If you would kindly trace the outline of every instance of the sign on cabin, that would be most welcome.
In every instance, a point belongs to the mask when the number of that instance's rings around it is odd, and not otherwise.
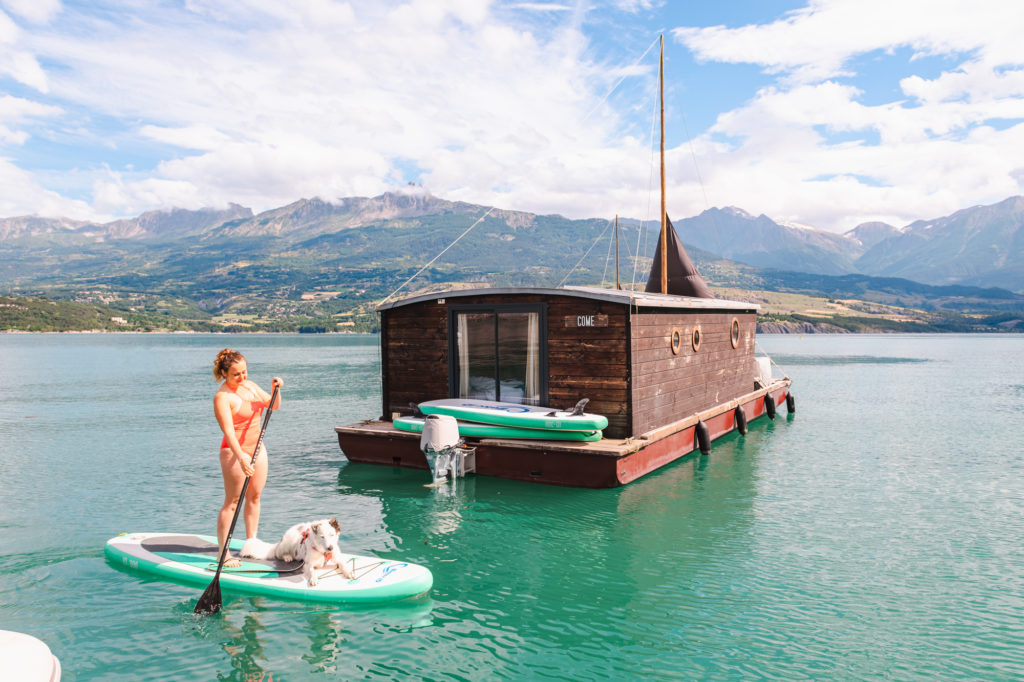
[[[564,326],[567,328],[606,327],[610,324],[608,315],[602,314],[587,314],[583,315],[568,315],[564,317]]]

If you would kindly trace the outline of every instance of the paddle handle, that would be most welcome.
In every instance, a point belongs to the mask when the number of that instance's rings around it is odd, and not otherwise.
[[[247,476],[244,482],[237,502],[235,511],[222,548],[215,577],[215,581],[219,578],[226,556],[228,548],[242,505],[247,488],[251,477]],[[279,386],[275,385],[262,422],[258,438],[250,462],[250,467],[254,464],[260,450],[265,431],[267,427],[279,390]]]

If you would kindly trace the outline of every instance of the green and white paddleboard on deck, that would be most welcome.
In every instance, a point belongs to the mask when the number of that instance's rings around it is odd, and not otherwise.
[[[512,427],[561,431],[598,431],[607,427],[609,421],[602,415],[585,413],[577,414],[572,411],[556,410],[549,407],[467,398],[455,398],[429,401],[419,403],[418,408],[425,414],[436,414],[452,416],[460,420]]]
[[[411,563],[342,553],[340,557],[356,576],[351,581],[342,577],[334,567],[317,570],[318,584],[311,588],[303,575],[302,562],[287,562],[276,560],[242,559],[242,567],[223,569],[219,580],[222,592],[266,596],[292,600],[339,603],[361,603],[394,601],[416,596],[426,592],[433,586],[433,576],[427,567]],[[213,579],[219,558],[216,538],[202,535],[164,533],[133,533],[120,535],[107,541],[104,552],[108,560],[119,566],[205,589]],[[244,542],[240,540],[232,540],[230,547],[236,557]]]
[[[504,426],[464,421],[457,421],[459,436],[475,438],[551,440],[587,442],[601,441],[602,435],[601,431],[562,431]],[[423,433],[425,419],[421,417],[402,416],[394,420],[393,425],[400,430],[417,433]]]

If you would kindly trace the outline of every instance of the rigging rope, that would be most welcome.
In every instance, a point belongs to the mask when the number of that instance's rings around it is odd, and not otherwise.
[[[658,102],[655,98],[651,116],[651,124],[649,136],[649,148],[651,149],[649,171],[648,203],[646,217],[641,223],[638,229],[636,256],[634,260],[634,265],[631,289],[636,290],[636,279],[639,262],[640,254],[646,252],[648,228],[651,214],[651,204],[653,193],[654,171],[655,166],[654,139],[656,126],[658,119]],[[641,238],[643,238],[643,248],[641,251]]]
[[[599,243],[612,224],[612,221],[608,221],[607,225],[600,235],[593,241],[591,245],[576,264],[569,271],[557,286],[558,287],[563,286],[566,281],[573,272],[583,261],[589,254],[596,244]]]
[[[660,38],[656,38],[644,52],[624,74],[582,120],[580,123],[584,122],[600,108],[608,98],[629,75],[631,75],[629,71],[633,68],[637,66],[656,44],[658,44]]]
[[[689,143],[689,147],[694,166],[696,176],[701,188],[704,201],[705,210],[711,209],[705,185],[702,178],[695,151],[692,137],[689,132],[684,112],[680,111],[685,133]],[[713,231],[717,248],[717,252],[720,256],[724,251],[722,247],[721,236],[717,226],[714,214],[712,212],[709,216],[711,219]]]
[[[608,268],[610,263],[613,248],[614,240],[614,234],[613,237],[609,239],[608,248],[606,252],[606,256],[604,270],[600,281],[603,288],[607,275]],[[616,276],[618,276],[618,272],[616,272]]]
[[[760,350],[769,359],[770,363],[781,371],[785,379],[789,379],[788,375],[783,368],[774,361],[771,357],[755,339],[755,347]]]
[[[495,207],[492,206],[475,222],[453,241],[411,277],[381,301],[379,306],[386,302],[401,290],[435,262],[439,258],[488,216],[493,211]]]

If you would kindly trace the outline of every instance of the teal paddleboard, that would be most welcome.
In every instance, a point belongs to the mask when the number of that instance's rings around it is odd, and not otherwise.
[[[578,414],[546,407],[486,400],[463,398],[431,400],[419,404],[418,408],[425,414],[449,415],[461,420],[512,427],[561,431],[598,431],[607,427],[609,421],[602,415],[584,413]]]
[[[459,436],[475,438],[554,440],[592,442],[601,440],[603,434],[599,431],[560,431],[529,428],[521,428],[463,421],[457,421]],[[393,425],[398,429],[409,432],[422,433],[424,426],[424,418],[404,416],[394,420]]]
[[[284,599],[323,602],[388,602],[416,596],[432,589],[433,576],[427,567],[406,562],[387,560],[375,557],[340,554],[341,558],[353,572],[354,580],[345,579],[334,568],[317,570],[319,583],[314,587],[308,586],[302,570],[302,562],[244,559],[240,568],[223,568],[219,581],[223,592],[278,597]],[[162,578],[203,588],[211,583],[219,560],[216,538],[202,535],[159,533],[133,533],[120,535],[107,541],[105,551],[106,558],[116,565]],[[241,549],[242,540],[233,540],[230,546],[236,556]]]

